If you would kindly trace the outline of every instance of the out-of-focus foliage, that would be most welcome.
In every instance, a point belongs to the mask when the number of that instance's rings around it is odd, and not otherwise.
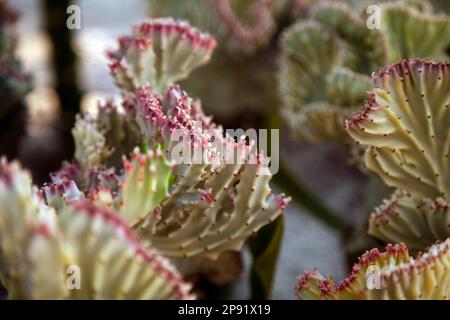
[[[18,13],[12,9],[7,1],[3,0],[0,3],[0,94],[1,98],[0,113],[0,154],[15,158],[18,154],[19,145],[25,134],[26,110],[24,98],[31,88],[31,83],[30,76],[23,71],[22,65],[15,55],[16,43],[16,38],[15,29]]]
[[[125,91],[134,92],[143,86],[150,85],[153,93],[161,93],[168,89],[170,85],[187,77],[191,71],[208,62],[216,44],[214,38],[191,27],[188,23],[180,21],[176,22],[170,18],[153,20],[153,23],[144,23],[134,28],[132,36],[119,38],[119,48],[115,51],[111,51],[109,55],[111,60],[111,71],[118,87]]]
[[[30,89],[30,79],[28,75],[24,73],[20,62],[15,56],[15,52],[16,38],[14,26],[18,15],[13,9],[9,7],[6,1],[2,0],[0,3],[0,94],[2,97],[2,105],[0,108],[0,120],[8,115],[14,108],[18,108],[18,103]]]
[[[287,8],[290,1],[285,0],[196,0],[179,2],[175,0],[163,1],[150,1],[151,16],[158,16],[162,17],[167,16],[186,19],[192,24],[202,30],[206,30],[215,36],[220,44],[218,51],[225,51],[231,53],[236,53],[253,54],[259,49],[268,45],[269,41],[276,30],[277,24],[277,19]]]
[[[337,1],[321,1],[311,9],[307,20],[302,19],[284,33],[281,44],[282,52],[280,60],[279,83],[281,97],[284,103],[283,116],[297,135],[308,140],[323,142],[348,142],[348,136],[344,129],[344,119],[357,110],[366,98],[370,85],[369,76],[380,67],[407,58],[422,58],[445,59],[445,49],[450,45],[450,20],[448,16],[434,14],[428,1],[416,1],[400,0],[388,2],[377,2],[380,9],[380,29],[367,27],[375,21],[366,12],[368,2],[348,3]]]
[[[441,11],[446,13],[449,14],[450,12],[450,2],[449,2],[446,0],[430,0],[434,7],[437,11]]]

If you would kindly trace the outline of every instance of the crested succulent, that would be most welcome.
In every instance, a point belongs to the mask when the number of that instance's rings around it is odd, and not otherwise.
[[[214,38],[197,30],[184,21],[175,21],[169,17],[142,23],[134,28],[132,36],[119,38],[119,48],[115,51],[110,51],[109,56],[112,61],[111,66],[111,72],[115,79],[117,86],[126,91],[134,92],[139,88],[149,84],[153,92],[163,92],[172,84],[184,79],[190,72],[208,61],[216,45]]]
[[[3,101],[2,106],[0,109],[0,120],[8,115],[8,113],[15,111],[14,108],[17,108],[17,104],[30,89],[30,78],[22,69],[21,62],[15,57],[16,37],[14,31],[14,26],[17,19],[18,13],[8,6],[7,1],[1,1],[0,4],[0,92]]]
[[[447,115],[450,95],[450,66],[447,62],[437,63],[420,60],[405,60],[390,67],[383,69],[373,76],[374,88],[370,93],[363,110],[346,121],[346,129],[352,138],[365,149],[365,163],[368,169],[378,174],[385,183],[397,189],[393,195],[374,211],[369,222],[369,233],[383,241],[401,243],[387,246],[384,254],[375,248],[362,256],[352,270],[352,274],[336,286],[330,277],[325,278],[315,270],[305,273],[298,279],[297,294],[300,299],[450,299],[449,274],[450,219],[448,199],[448,142],[450,126]],[[414,258],[409,256],[407,246],[414,250],[428,250]]]
[[[0,163],[0,278],[3,285],[7,288],[10,298],[17,299],[175,299],[190,298],[188,285],[182,282],[180,275],[170,263],[156,252],[143,248],[135,234],[116,213],[96,206],[86,200],[72,201],[59,209],[47,206],[36,188],[32,187],[30,175],[15,162],[9,163],[3,158]],[[76,267],[79,271],[78,275],[74,273]],[[72,275],[80,277],[71,279]]]
[[[370,233],[386,241],[401,241],[415,249],[423,249],[438,240],[445,240],[450,234],[450,217],[447,204],[450,196],[448,188],[449,184],[448,140],[450,127],[447,114],[449,104],[450,84],[449,63],[435,63],[418,60],[409,60],[382,70],[374,77],[374,88],[362,112],[355,114],[346,124],[346,128],[353,139],[366,148],[365,161],[367,168],[379,175],[386,184],[397,189],[393,196],[375,211],[370,220]]]
[[[188,291],[173,263],[190,276],[194,270],[210,274],[216,283],[226,283],[242,269],[238,260],[229,251],[240,251],[245,241],[259,229],[279,216],[290,200],[282,195],[273,195],[269,187],[270,175],[268,158],[259,153],[254,144],[240,137],[237,142],[203,113],[200,102],[192,99],[176,85],[172,84],[209,59],[215,43],[214,39],[181,22],[168,19],[158,19],[145,22],[134,28],[134,37],[121,37],[118,51],[110,52],[111,72],[124,96],[121,107],[110,103],[100,105],[98,115],[85,114],[78,116],[73,132],[76,147],[74,163],[64,163],[61,170],[51,175],[52,181],[39,191],[32,189],[30,179],[15,163],[9,165],[3,160],[1,169],[4,192],[0,202],[0,234],[5,263],[2,279],[12,298],[189,298]],[[65,272],[63,266],[78,265],[85,275],[79,291],[70,291],[65,286]],[[11,223],[22,229],[10,235],[7,230]],[[229,261],[219,268],[206,260]],[[9,256],[10,246],[18,247],[12,251],[20,256]],[[57,276],[50,281],[47,269]],[[26,195],[13,193],[26,190]],[[40,255],[48,258],[41,262]],[[47,268],[48,260],[54,264]]]
[[[443,15],[434,15],[428,1],[418,1],[398,0],[391,2],[379,1],[381,29],[367,28],[367,14],[365,9],[369,3],[365,2],[356,4],[336,1],[323,1],[312,7],[308,20],[301,20],[284,32],[281,43],[281,51],[279,77],[279,90],[284,105],[282,113],[295,134],[304,139],[321,142],[331,141],[349,143],[344,127],[344,120],[362,104],[365,99],[367,91],[371,88],[369,75],[383,66],[407,58],[422,58],[445,59],[445,51],[450,41],[450,17]]]
[[[439,240],[445,239],[449,237],[450,214],[448,202],[444,198],[428,199],[413,196],[404,190],[397,190],[392,196],[376,209],[371,215],[369,222],[369,233],[374,236],[386,242],[404,242],[414,249],[421,249],[425,248]]]
[[[194,102],[177,88],[173,87],[161,98],[149,94],[148,90],[144,89],[138,92],[136,97],[137,119],[148,141],[165,146],[168,154],[177,155],[179,151],[186,152],[192,151],[193,157],[189,157],[187,163],[179,164],[175,169],[179,177],[175,181],[168,198],[162,202],[157,220],[150,216],[137,226],[138,233],[144,241],[149,241],[167,255],[175,257],[186,257],[201,255],[216,258],[224,251],[231,250],[239,251],[245,240],[264,225],[274,220],[288,203],[288,199],[281,195],[272,195],[268,184],[271,178],[265,157],[257,153],[244,141],[234,142],[233,138],[223,133],[221,129],[204,117],[199,104]],[[178,137],[189,137],[188,148],[179,149],[179,144],[173,142],[175,132]],[[199,165],[195,153],[198,147],[203,147]],[[163,111],[163,105],[168,108],[165,117]],[[214,143],[209,142],[214,136]]]
[[[152,73],[142,73],[148,77],[134,83],[149,84],[132,92],[127,83],[117,82],[124,94],[123,113],[110,104],[100,109],[97,121],[89,115],[79,117],[73,131],[76,143],[76,159],[81,170],[69,178],[77,182],[82,192],[99,203],[115,206],[122,215],[133,219],[127,219],[146,246],[155,248],[165,256],[176,258],[203,256],[217,259],[221,253],[231,250],[239,251],[247,238],[263,226],[276,218],[288,203],[288,199],[281,195],[272,195],[268,184],[271,178],[268,168],[268,159],[257,153],[254,147],[243,140],[237,142],[203,114],[200,103],[192,99],[176,85],[162,92],[152,90]],[[142,24],[134,29],[144,32],[148,43],[166,42],[159,37],[172,37],[171,32],[179,32],[191,37],[176,37],[181,43],[192,42],[184,46],[191,49],[177,58],[179,69],[190,70],[196,65],[197,47],[198,39],[206,39],[210,51],[214,39],[201,35],[194,29],[189,29],[186,23],[157,19]],[[151,163],[149,168],[144,156],[135,151],[133,162],[125,162],[124,168],[109,159],[129,136],[129,145],[144,146],[157,155],[158,161]],[[168,55],[148,55],[146,50],[134,52],[135,61],[145,61],[146,65],[162,65]],[[105,183],[94,178],[106,170],[112,172],[117,182]],[[168,27],[170,32],[146,32]],[[116,77],[117,66],[112,63],[111,72]],[[156,202],[149,194],[150,188],[154,188]],[[131,151],[122,148],[124,157]],[[185,152],[181,160],[177,159],[180,152]],[[158,149],[164,151],[166,160],[162,159],[163,155]],[[175,68],[171,74],[180,74]],[[181,144],[179,138],[187,139]],[[135,78],[130,72],[131,80]]]
[[[447,14],[450,13],[450,4],[445,0],[432,0],[429,2],[431,2],[437,11],[441,11],[447,13]]]
[[[171,16],[177,18],[187,19],[194,25],[213,34],[219,41],[221,45],[221,50],[225,50],[231,52],[250,54],[259,48],[267,45],[271,37],[276,30],[276,18],[285,10],[289,3],[287,0],[220,0],[216,1],[210,0],[195,0],[188,2],[182,2],[174,0],[163,1],[163,0],[150,1],[151,16]]]
[[[380,252],[377,248],[368,251],[360,257],[358,263],[353,266],[351,274],[340,283],[335,285],[331,277],[324,277],[316,270],[304,273],[298,280],[296,289],[297,295],[300,299],[322,299],[326,300],[371,299],[408,299],[412,300],[421,299],[430,300],[449,299],[450,295],[448,270],[450,266],[450,239],[442,243],[434,245],[427,251],[414,259],[409,254],[405,244],[388,245],[385,252]]]

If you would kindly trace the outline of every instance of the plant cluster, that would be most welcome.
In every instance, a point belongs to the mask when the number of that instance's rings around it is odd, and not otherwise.
[[[236,142],[204,114],[199,101],[194,101],[174,83],[186,76],[194,69],[208,61],[215,46],[215,40],[184,22],[167,19],[155,19],[136,26],[131,35],[120,38],[117,50],[109,52],[111,73],[124,96],[120,106],[109,103],[99,106],[98,115],[85,114],[78,117],[73,132],[76,148],[74,161],[63,165],[61,170],[52,175],[52,182],[39,189],[32,187],[29,175],[16,163],[2,160],[0,172],[0,228],[1,278],[11,298],[190,298],[189,287],[182,279],[176,266],[200,258],[216,259],[230,251],[240,251],[246,239],[279,216],[289,201],[285,196],[272,194],[269,186],[270,174],[263,156],[245,140]],[[199,144],[204,147],[205,162],[176,163],[171,157],[177,144],[171,137],[176,132],[192,143],[192,148]],[[199,122],[222,140],[214,142],[229,146],[243,159],[230,164],[216,148],[207,131],[197,128]],[[80,290],[68,290],[65,282],[66,266],[79,266],[82,271]]]

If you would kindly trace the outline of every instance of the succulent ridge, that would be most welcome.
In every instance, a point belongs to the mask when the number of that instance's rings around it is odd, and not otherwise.
[[[407,248],[404,244],[390,245],[386,247],[385,252],[381,252],[377,249],[372,249],[361,256],[358,263],[353,266],[351,274],[336,286],[330,277],[325,278],[315,269],[310,272],[305,272],[298,280],[296,289],[298,297],[302,299],[431,299],[448,299],[448,277],[445,276],[450,262],[449,257],[449,239],[445,242],[434,245],[426,252],[414,259],[409,256]],[[368,285],[372,277],[376,277],[376,286],[372,288]]]

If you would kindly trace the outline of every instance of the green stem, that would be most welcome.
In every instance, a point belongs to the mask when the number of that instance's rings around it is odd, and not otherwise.
[[[305,209],[314,217],[320,220],[335,230],[342,232],[348,229],[347,223],[343,219],[330,209],[325,206],[320,200],[297,179],[293,179],[294,175],[281,163],[280,164],[279,170],[274,177],[274,182],[287,194],[292,197],[293,201]]]
[[[74,35],[74,31],[69,30],[66,25],[66,21],[68,17],[66,11],[69,6],[78,2],[73,0],[43,0],[45,20],[45,28],[51,41],[53,49],[53,56],[52,56],[56,79],[56,90],[59,96],[64,116],[66,116],[71,128],[76,115],[79,111],[80,103],[82,94],[78,88],[77,77],[77,56],[72,46],[72,42]]]

